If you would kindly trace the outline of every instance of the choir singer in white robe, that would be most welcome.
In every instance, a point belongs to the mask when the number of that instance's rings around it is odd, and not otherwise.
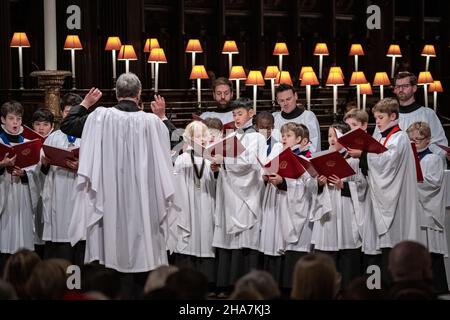
[[[138,105],[141,92],[141,83],[138,77],[131,73],[125,73],[118,78],[116,84],[116,96],[119,103],[112,108],[99,107],[88,115],[87,110],[101,98],[101,92],[93,87],[79,106],[73,107],[69,114],[64,120],[61,127],[66,134],[77,135],[76,130],[82,130],[75,208],[69,231],[72,245],[85,238],[86,242],[85,262],[98,261],[108,267],[124,273],[134,273],[147,272],[167,263],[167,243],[172,243],[167,239],[169,226],[168,212],[174,192],[172,177],[173,168],[170,156],[169,133],[163,121],[153,114],[144,113]]]

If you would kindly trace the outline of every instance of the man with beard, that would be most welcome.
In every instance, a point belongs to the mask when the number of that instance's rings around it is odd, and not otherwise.
[[[232,82],[228,79],[224,77],[219,77],[214,81],[212,86],[213,96],[214,99],[217,103],[217,110],[213,111],[207,111],[202,113],[200,117],[203,119],[210,118],[217,118],[221,120],[223,124],[227,124],[233,121],[233,116],[232,111],[230,107],[230,102],[233,98],[233,89]]]

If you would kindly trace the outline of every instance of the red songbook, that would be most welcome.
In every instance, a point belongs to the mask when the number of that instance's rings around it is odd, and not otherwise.
[[[415,161],[416,173],[417,180],[418,182],[422,182],[424,181],[423,174],[420,163],[420,160],[418,155],[416,146],[414,142],[412,142],[411,145],[413,152]]]
[[[269,162],[263,165],[259,159],[258,160],[265,174],[266,175],[277,174],[284,178],[297,179],[303,175],[306,170],[301,164],[298,157],[292,152],[290,148],[286,148],[286,149],[279,154],[279,155]]]
[[[194,142],[191,143],[195,153],[196,153],[207,159],[211,160],[216,155],[220,155],[224,157],[229,157],[236,158],[245,151],[245,148],[237,137],[234,133],[233,133],[211,145],[204,147]]]
[[[66,149],[54,147],[46,145],[43,145],[43,150],[46,157],[49,158],[51,166],[52,165],[57,166],[69,169],[71,169],[71,168],[67,166],[66,161],[69,160],[74,161],[78,160],[79,156],[79,148]]]
[[[450,147],[448,146],[446,146],[439,144],[436,145],[448,153],[450,152]]]
[[[194,113],[192,113],[192,120],[195,121],[200,121],[204,123],[204,119],[203,119],[198,115]]]
[[[23,127],[23,131],[22,135],[25,139],[32,140],[37,139],[41,140],[42,143],[44,143],[47,137],[45,137],[41,135],[37,132],[30,128],[24,125]]]
[[[301,164],[312,177],[316,177],[319,175],[318,173],[310,161],[311,160],[303,156],[299,156],[298,159]]]
[[[237,129],[235,125],[235,123],[236,122],[232,121],[230,122],[229,122],[223,125],[223,129],[222,129],[224,133],[228,130],[233,130],[233,131]]]
[[[16,155],[17,155],[14,165],[22,169],[39,163],[40,159],[40,150],[42,146],[42,142],[38,139],[34,139],[36,140],[28,141],[12,146],[7,145],[0,143],[0,159],[4,159],[5,155],[8,154],[8,159]]]
[[[347,148],[355,149],[360,150],[371,153],[375,153],[378,154],[387,151],[387,148],[382,145],[369,134],[363,130],[358,128],[348,132],[339,138],[338,141],[341,145]]]
[[[317,171],[318,175],[322,175],[328,178],[333,174],[337,176],[341,179],[355,174],[355,172],[347,162],[338,151],[329,150],[325,151],[319,152],[313,155],[310,161],[316,171]]]

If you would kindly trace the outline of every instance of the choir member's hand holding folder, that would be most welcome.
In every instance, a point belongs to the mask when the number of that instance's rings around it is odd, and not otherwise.
[[[387,148],[381,144],[369,134],[365,131],[360,128],[358,128],[350,131],[338,138],[338,142],[347,149],[351,149],[360,150],[365,152],[378,154],[387,151]]]
[[[45,155],[49,160],[50,165],[58,166],[64,168],[73,170],[74,169],[67,161],[77,161],[79,157],[79,148],[75,148],[67,149],[59,148],[46,145],[42,146]]]
[[[42,142],[38,139],[28,141],[12,146],[7,145],[0,143],[0,159],[4,159],[7,154],[7,158],[12,158],[16,155],[14,166],[22,169],[39,163],[40,159],[40,150],[42,146]],[[10,172],[10,169],[7,171]]]
[[[237,137],[235,133],[232,133],[224,138],[212,144],[205,147],[199,144],[194,141],[189,142],[193,148],[194,152],[204,158],[215,162],[215,157],[222,158],[228,157],[235,158],[239,156],[246,150],[245,148]]]
[[[265,164],[264,164],[258,159],[257,159],[261,166],[265,175],[269,176],[275,174],[277,174],[284,178],[297,179],[303,175],[306,170],[305,169],[300,162],[299,157],[292,152],[290,148],[286,148],[285,150],[280,153],[277,157]]]
[[[311,176],[315,177],[323,175],[328,178],[335,175],[341,179],[355,174],[354,170],[351,167],[338,151],[331,150],[328,150],[316,153],[309,159],[300,156],[299,158],[304,168],[308,171]]]

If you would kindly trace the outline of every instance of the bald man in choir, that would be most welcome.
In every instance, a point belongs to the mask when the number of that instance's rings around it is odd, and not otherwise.
[[[169,131],[161,119],[154,114],[143,112],[139,104],[142,86],[138,77],[131,73],[125,73],[118,78],[116,84],[116,97],[119,103],[112,108],[98,107],[88,115],[88,109],[100,99],[102,94],[100,90],[92,88],[79,106],[72,107],[69,115],[63,120],[61,128],[64,133],[82,138],[80,149],[79,167],[75,195],[76,202],[73,217],[68,230],[72,245],[86,238],[85,262],[97,261],[120,272],[131,273],[147,272],[167,263],[168,224],[168,210],[171,206],[175,188],[171,179],[173,170],[170,154]]]

